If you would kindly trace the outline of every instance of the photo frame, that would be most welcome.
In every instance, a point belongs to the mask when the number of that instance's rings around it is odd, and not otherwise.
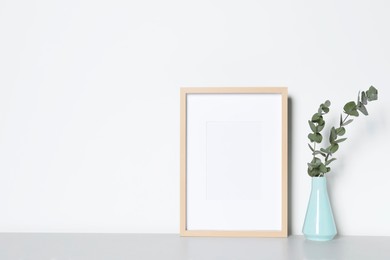
[[[288,131],[288,91],[286,87],[235,87],[231,88],[181,88],[180,135],[180,236],[221,236],[256,237],[287,237],[287,205],[288,201],[287,184],[288,179],[287,172],[288,150],[287,145]]]

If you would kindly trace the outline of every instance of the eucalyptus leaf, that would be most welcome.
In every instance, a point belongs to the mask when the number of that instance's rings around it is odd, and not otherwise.
[[[344,127],[340,127],[336,129],[336,132],[338,136],[343,136],[346,132],[346,131]]]
[[[312,170],[313,168],[312,164],[308,163],[307,162],[308,168],[308,170]]]
[[[318,168],[311,168],[313,169],[308,169],[308,172],[309,176],[314,177],[318,177],[320,174],[320,172]]]
[[[328,100],[327,99],[324,103],[324,106],[329,108],[331,104],[332,103]]]
[[[368,101],[367,103],[367,97],[365,92],[363,91],[361,94],[361,102],[365,105],[367,105]]]
[[[316,127],[318,132],[321,132],[325,126],[325,124],[321,124],[323,125],[319,125]]]
[[[313,163],[308,163],[307,165],[309,166],[307,167],[314,168],[318,166]]]
[[[327,113],[331,110],[329,108],[325,106],[321,106],[321,108],[324,113]]]
[[[336,160],[336,158],[331,158],[331,159],[326,161],[325,164],[325,165],[329,165],[330,163]]]
[[[358,111],[356,110],[352,111],[351,110],[350,115],[353,116],[358,117],[359,115]]]
[[[330,152],[330,150],[328,149],[320,148],[320,151],[325,152],[323,153],[329,154]]]
[[[368,101],[372,101],[377,100],[378,96],[378,92],[376,88],[372,86],[366,91],[366,93]]]
[[[315,113],[312,117],[312,122],[319,122],[322,117],[322,115],[318,113]]]
[[[368,112],[366,108],[363,103],[359,102],[357,108],[357,109],[365,115],[367,116],[368,114]]]
[[[344,107],[344,110],[346,114],[353,116],[359,116],[357,109],[357,106],[355,102],[353,101],[348,102]]]
[[[332,145],[331,143],[330,149],[329,149],[332,154],[333,154],[339,149],[339,145],[337,143],[333,143]]]
[[[322,116],[318,119],[317,124],[320,126],[324,126],[325,125],[325,121],[324,121]]]
[[[356,104],[359,104],[360,100],[360,90],[358,93],[357,100]]]
[[[317,133],[318,132],[316,127],[314,123],[312,121],[308,120],[309,125],[311,129],[314,133]]]
[[[352,121],[353,123],[353,119],[350,119],[348,120],[341,125],[344,126],[345,126],[351,123]]]
[[[327,168],[326,167],[322,162],[319,168],[319,171],[322,173],[326,173],[327,172]]]
[[[330,132],[329,141],[331,143],[332,143],[336,140],[337,136],[336,129],[333,127],[332,127]]]
[[[344,107],[344,111],[347,112],[349,112],[355,110],[357,105],[356,104],[354,101],[349,101],[351,102],[346,103]]]
[[[335,143],[340,143],[348,139],[346,138],[341,138],[336,140],[335,139]]]
[[[322,152],[317,150],[318,151],[314,151],[312,154],[313,156],[318,155],[322,155],[324,158],[326,155],[326,154]]]
[[[309,140],[312,142],[321,143],[323,138],[321,134],[319,133],[310,133],[308,136]]]
[[[314,167],[318,167],[321,163],[321,160],[319,158],[315,157],[314,156],[311,162],[311,163]]]

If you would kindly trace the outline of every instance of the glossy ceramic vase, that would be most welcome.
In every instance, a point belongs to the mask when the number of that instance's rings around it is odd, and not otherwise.
[[[337,231],[333,216],[332,210],[327,191],[327,186],[326,177],[312,177],[312,183],[311,192],[308,205],[305,219],[302,232],[308,240],[323,241],[327,241],[333,239],[337,233]]]

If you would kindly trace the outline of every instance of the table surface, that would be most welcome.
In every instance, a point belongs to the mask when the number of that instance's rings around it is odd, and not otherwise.
[[[124,259],[147,260],[151,259],[168,260],[225,260],[270,259],[274,260],[285,259],[343,259],[350,260],[366,259],[373,260],[390,259],[390,237],[336,237],[333,241],[323,242],[306,241],[303,236],[291,236],[287,238],[224,238],[202,237],[181,237],[176,234],[75,234],[19,233],[0,233],[0,260],[7,260],[97,260],[101,259],[114,260]]]

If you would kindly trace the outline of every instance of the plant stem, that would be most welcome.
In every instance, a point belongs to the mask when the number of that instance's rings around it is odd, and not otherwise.
[[[340,127],[345,123],[349,116],[349,114],[347,114],[347,115],[344,119],[340,126]]]
[[[326,157],[325,158],[325,162],[327,162],[330,155],[330,153],[327,153]]]
[[[314,151],[317,151],[316,150],[316,143],[314,141]],[[315,155],[313,151],[313,157],[314,159]]]

